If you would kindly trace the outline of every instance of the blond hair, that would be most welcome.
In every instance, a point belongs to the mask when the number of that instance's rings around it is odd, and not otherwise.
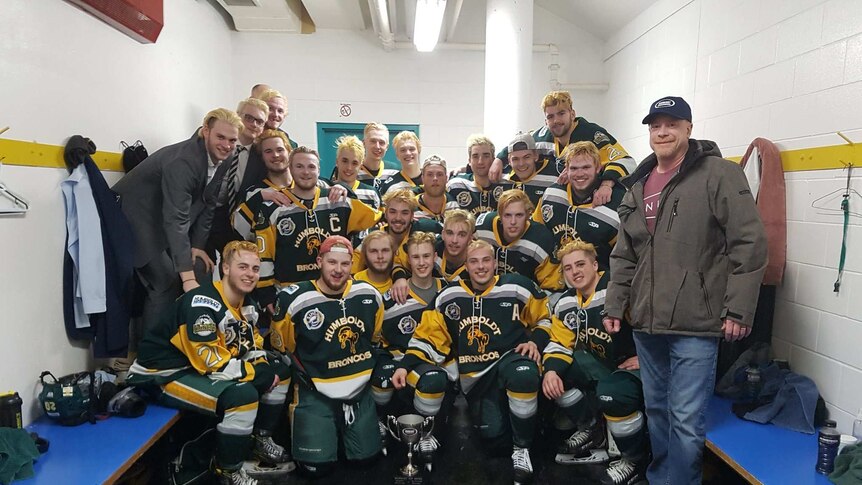
[[[268,117],[269,113],[269,106],[263,101],[259,99],[250,97],[240,101],[238,104],[236,111],[238,114],[242,112],[245,107],[250,106],[254,108],[258,109],[264,112],[264,117]]]
[[[470,243],[467,248],[466,253],[468,255],[473,252],[480,249],[487,249],[491,251],[492,255],[496,258],[496,251],[494,247],[488,242],[484,240],[475,240]]]
[[[382,200],[384,207],[388,208],[391,204],[399,202],[407,204],[410,208],[410,209],[415,211],[418,207],[418,203],[416,195],[408,188],[402,188],[387,192],[383,197]]]
[[[597,261],[597,252],[595,246],[591,243],[586,242],[578,238],[568,242],[564,246],[557,250],[556,255],[558,261],[562,261],[563,257],[576,251],[583,251],[593,261]]]
[[[235,240],[226,244],[221,253],[222,259],[222,264],[229,266],[233,260],[240,251],[246,251],[258,254],[259,250],[258,246],[253,242],[242,240]]]
[[[580,141],[568,145],[563,151],[561,156],[567,164],[576,157],[582,155],[587,155],[593,160],[594,166],[598,167],[600,163],[600,156],[597,148],[593,142],[589,141]]]
[[[367,251],[369,246],[371,242],[381,239],[385,238],[388,243],[390,248],[394,253],[396,249],[396,245],[394,239],[385,231],[377,229],[371,232],[364,238],[361,245],[361,249],[363,257],[367,260],[368,258]]]
[[[401,131],[392,139],[392,144],[397,151],[399,145],[407,141],[412,141],[415,143],[418,152],[421,152],[421,143],[417,135],[410,131]]]
[[[525,192],[519,189],[511,189],[503,192],[498,200],[497,212],[500,214],[511,204],[520,202],[524,204],[525,211],[529,214],[531,214],[535,207]]]
[[[410,248],[423,244],[431,244],[432,250],[436,245],[436,234],[429,232],[418,231],[411,234],[408,239],[406,245],[407,250],[409,253]]]
[[[280,138],[283,142],[286,149],[290,154],[291,150],[291,146],[288,139],[287,135],[283,132],[279,130],[269,129],[265,129],[257,138],[254,143],[254,145],[258,153],[262,153],[262,142],[268,139],[273,138]]]
[[[238,131],[243,129],[243,125],[241,120],[237,113],[226,108],[218,108],[210,111],[206,114],[203,120],[202,126],[211,129],[216,121],[223,121],[235,127]],[[199,129],[198,136],[202,138],[203,136],[203,131]]]
[[[566,91],[551,91],[543,97],[541,105],[543,111],[549,107],[561,104],[566,108],[573,109],[573,101],[570,93]]]
[[[314,155],[317,159],[318,167],[320,162],[320,156],[318,152],[314,149],[309,147],[303,146],[298,146],[297,148],[293,149],[290,153],[288,160],[288,164],[291,164],[296,154],[309,154]]]
[[[287,101],[285,97],[278,91],[274,89],[268,89],[259,95],[258,99],[266,103],[275,98],[281,98]]]
[[[342,151],[352,151],[362,164],[365,157],[365,148],[363,144],[359,139],[359,138],[353,135],[344,135],[336,140],[336,148],[337,146],[336,158],[340,158]]]
[[[389,131],[386,125],[380,123],[374,122],[370,122],[365,125],[363,133],[363,137],[367,137],[370,131],[377,130],[386,132],[388,138]]]
[[[465,224],[468,228],[469,232],[474,233],[475,231],[475,216],[471,213],[462,209],[451,209],[444,212],[444,219],[443,226],[444,230],[455,224]]]
[[[472,155],[471,151],[474,146],[483,145],[489,145],[493,156],[496,151],[495,146],[491,140],[482,134],[473,134],[468,137],[467,142],[467,148],[468,158]]]

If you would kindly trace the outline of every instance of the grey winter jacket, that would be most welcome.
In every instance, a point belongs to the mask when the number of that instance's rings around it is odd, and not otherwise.
[[[737,164],[722,158],[715,142],[690,139],[688,150],[678,172],[668,183],[661,194],[654,235],[649,234],[645,219],[643,193],[645,180],[657,163],[655,155],[648,156],[623,183],[629,189],[618,209],[621,222],[618,239],[610,257],[611,278],[604,309],[610,317],[620,318],[626,313],[634,330],[655,334],[671,334],[705,336],[720,336],[723,319],[728,318],[751,327],[767,259],[765,231],[743,171]]]

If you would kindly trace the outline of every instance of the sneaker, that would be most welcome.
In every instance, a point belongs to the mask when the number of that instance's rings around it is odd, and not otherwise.
[[[516,484],[525,484],[531,481],[533,473],[533,469],[529,453],[529,449],[515,446],[513,449],[512,457],[513,467],[513,479]]]
[[[271,436],[254,435],[254,446],[253,453],[261,462],[277,464],[291,462],[291,455],[282,446],[275,443]]]
[[[214,471],[220,485],[258,485],[258,481],[255,479],[248,476],[245,470],[241,468],[236,470],[226,470],[216,467]]]
[[[387,456],[387,452],[388,438],[389,433],[387,425],[382,421],[378,421],[378,427],[381,443],[381,451],[384,456]]]
[[[439,441],[432,435],[420,439],[415,446],[415,450],[418,454],[421,460],[427,464],[430,468],[431,462],[432,464],[434,454],[440,446]]]
[[[646,480],[644,467],[636,463],[623,458],[610,463],[601,478],[600,483],[603,485],[632,485]]]
[[[592,454],[590,450],[599,449],[604,450],[607,446],[607,438],[603,426],[598,421],[585,429],[578,429],[567,439],[563,442],[558,451],[561,454],[570,454],[577,458],[588,457]]]

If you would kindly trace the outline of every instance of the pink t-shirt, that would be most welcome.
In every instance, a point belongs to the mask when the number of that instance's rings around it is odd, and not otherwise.
[[[644,202],[646,221],[650,233],[654,234],[661,196],[661,192],[670,180],[679,170],[670,170],[664,173],[659,173],[656,166],[650,173],[644,185]]]

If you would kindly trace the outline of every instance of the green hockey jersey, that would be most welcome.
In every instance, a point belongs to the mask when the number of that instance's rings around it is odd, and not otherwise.
[[[421,175],[414,178],[409,177],[401,171],[399,171],[379,184],[378,191],[381,197],[381,198],[390,191],[405,188],[413,189],[417,187],[421,187],[422,182],[421,179]]]
[[[534,206],[538,204],[543,194],[547,188],[554,184],[559,176],[554,159],[551,157],[543,156],[537,163],[537,170],[529,178],[522,180],[513,171],[505,177],[505,181],[510,184],[512,188],[518,189],[524,191]]]
[[[449,285],[439,293],[432,304],[422,315],[421,321],[409,343],[408,350],[400,365],[410,370],[422,362],[442,365],[451,352],[456,355],[461,385],[464,392],[469,392],[479,379],[492,369],[501,357],[514,350],[517,345],[533,340],[541,351],[548,342],[550,323],[546,296],[532,281],[519,275],[495,276],[493,284],[482,293],[476,293],[463,281]]]
[[[403,355],[424,311],[430,303],[425,301],[410,289],[407,299],[404,304],[398,304],[387,291],[383,294],[384,310],[384,319],[382,329],[382,347],[398,359]],[[439,278],[434,278],[434,286],[438,292],[446,285],[445,281]]]
[[[383,306],[381,294],[369,284],[364,282],[349,280],[340,298],[323,294],[314,281],[307,281],[282,288],[277,295],[270,339],[272,347],[283,352],[290,352],[298,364],[295,370],[314,385],[316,390],[333,399],[348,400],[355,398],[368,385],[375,363],[373,348],[379,339],[383,318]]]
[[[498,201],[504,191],[512,188],[512,185],[506,181],[499,183],[493,183],[486,188],[479,186],[472,177],[472,174],[465,174],[451,178],[447,184],[447,189],[449,193],[455,200],[459,208],[470,212],[476,216],[483,213],[497,210]]]
[[[436,247],[436,253],[434,267],[434,275],[443,279],[448,282],[459,281],[459,280],[468,278],[465,265],[464,264],[456,265],[447,260],[445,252],[445,245],[442,240],[438,240]]]

